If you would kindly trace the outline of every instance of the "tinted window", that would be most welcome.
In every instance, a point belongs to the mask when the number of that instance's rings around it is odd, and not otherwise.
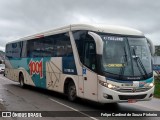
[[[43,38],[40,38],[36,39],[27,41],[27,56],[30,57],[42,57],[45,51],[44,50],[45,45],[43,45]]]
[[[86,37],[87,31],[74,31],[73,34],[77,48],[79,54],[80,60],[83,64],[83,55],[84,49],[84,45],[83,45]]]
[[[21,57],[23,58],[27,57],[27,41],[22,41],[24,42],[21,42],[22,47],[21,52]]]
[[[28,57],[61,57],[66,56],[73,55],[72,50],[72,49],[69,36],[67,33],[63,33],[63,34],[54,35],[45,37],[32,40],[29,40],[27,44],[28,48],[27,55],[28,53]]]
[[[10,57],[8,58],[12,57],[12,44],[8,44],[7,46],[6,44],[6,57]]]
[[[85,52],[84,50],[84,65],[85,65],[89,68],[94,71],[96,70],[96,47],[95,42],[93,38],[91,36],[87,35],[85,41],[85,42],[84,46],[85,44],[84,48]]]
[[[15,42],[17,43],[12,43],[7,45],[6,48],[6,57],[13,58],[20,58],[22,53],[22,49],[23,45],[22,47],[22,42]]]
[[[89,35],[88,36],[88,31],[74,31],[73,34],[77,48],[79,54],[80,60],[83,64],[89,68],[94,71],[96,70],[96,47],[94,39]]]

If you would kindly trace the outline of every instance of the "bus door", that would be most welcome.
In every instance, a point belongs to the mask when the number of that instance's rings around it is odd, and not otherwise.
[[[84,54],[83,62],[84,64],[82,70],[83,78],[84,94],[84,98],[90,99],[91,100],[95,100],[97,101],[97,74],[95,71],[96,71],[96,47],[95,42],[93,38],[90,36],[88,34],[84,43],[84,50],[83,54]]]

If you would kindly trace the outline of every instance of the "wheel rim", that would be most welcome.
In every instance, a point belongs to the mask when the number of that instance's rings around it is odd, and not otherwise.
[[[20,86],[24,86],[23,80],[23,76],[20,76]]]
[[[76,91],[75,86],[71,86],[69,92],[69,96],[71,100],[74,100],[76,97]]]
[[[21,79],[20,81],[20,85],[23,86],[23,83]]]

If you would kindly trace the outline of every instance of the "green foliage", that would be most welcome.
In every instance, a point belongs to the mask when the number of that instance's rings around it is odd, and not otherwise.
[[[160,56],[160,46],[155,46],[155,56]]]
[[[155,86],[154,97],[160,98],[160,77],[155,77]]]
[[[0,50],[1,55],[2,54],[4,54],[6,53]]]

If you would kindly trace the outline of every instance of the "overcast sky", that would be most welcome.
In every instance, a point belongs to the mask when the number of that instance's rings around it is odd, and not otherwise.
[[[34,34],[39,32],[48,30],[56,28],[62,26],[74,23],[94,23],[118,25],[130,27],[137,29],[141,31],[148,37],[152,40],[155,45],[160,45],[160,0],[0,0],[0,50],[4,51],[5,45],[7,42],[15,40],[19,38]]]

